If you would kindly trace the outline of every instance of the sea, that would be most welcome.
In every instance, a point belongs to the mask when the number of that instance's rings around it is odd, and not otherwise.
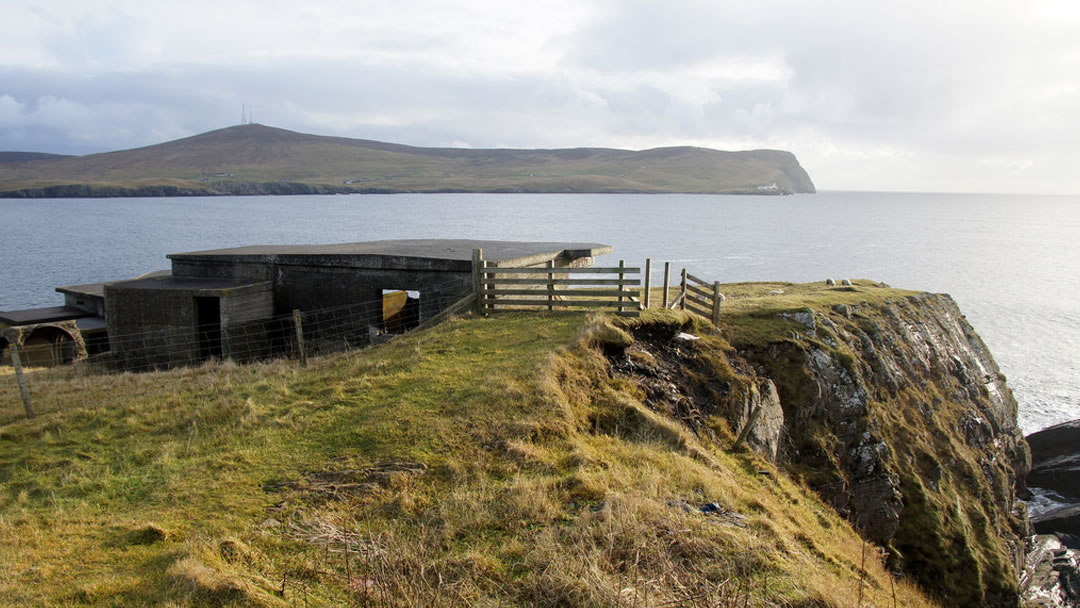
[[[951,294],[993,353],[1018,400],[1020,426],[1027,433],[1080,417],[1080,196],[853,192],[827,191],[812,195],[760,196],[644,194],[439,194],[0,200],[0,311],[63,304],[54,287],[122,279],[169,267],[165,254],[253,244],[316,244],[386,239],[435,238],[597,242],[612,245],[615,251],[599,261],[643,266],[645,258],[653,259],[654,284],[659,283],[664,260],[709,280],[802,282],[862,278],[885,282],[895,287]]]

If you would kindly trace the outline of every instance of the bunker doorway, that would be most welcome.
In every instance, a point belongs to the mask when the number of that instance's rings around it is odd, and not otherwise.
[[[44,326],[33,329],[23,340],[23,365],[30,367],[51,367],[73,362],[76,355],[76,346],[74,338],[64,330],[53,326]]]
[[[420,322],[420,292],[411,290],[389,289],[382,289],[382,328],[385,334],[402,334],[418,326]]]
[[[12,363],[8,351],[9,343],[6,337],[0,336],[0,365],[12,365]]]
[[[199,358],[204,359],[222,356],[222,337],[220,299],[216,297],[195,297],[195,323],[198,336]]]

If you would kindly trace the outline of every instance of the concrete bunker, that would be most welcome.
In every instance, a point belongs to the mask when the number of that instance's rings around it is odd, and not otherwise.
[[[273,316],[273,292],[270,282],[176,277],[168,274],[105,284],[106,319],[110,346],[115,365],[125,369],[154,369],[195,363],[212,358],[231,358],[245,360],[266,356],[270,350],[265,329],[260,322]]]
[[[381,334],[404,334],[473,293],[473,250],[480,248],[487,266],[564,268],[591,266],[595,256],[611,252],[611,246],[593,243],[445,240],[398,240],[318,245],[262,245],[170,254],[171,270],[157,271],[130,280],[56,288],[65,295],[65,306],[0,313],[0,328],[71,320],[73,334],[47,330],[36,337],[40,352],[34,359],[65,362],[87,355],[102,355],[114,369],[141,370],[187,365],[213,358],[247,361],[295,352],[300,332],[306,353],[328,352],[370,344]],[[303,326],[297,332],[295,311]]]

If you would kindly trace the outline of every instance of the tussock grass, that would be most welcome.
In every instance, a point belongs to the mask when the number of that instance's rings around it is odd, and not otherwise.
[[[913,586],[892,579],[875,552],[815,496],[748,452],[728,453],[644,405],[634,383],[611,377],[603,348],[627,344],[632,326],[697,323],[680,312],[651,312],[640,320],[588,318],[580,314],[513,313],[451,322],[366,351],[314,358],[305,369],[290,361],[242,366],[219,364],[156,373],[95,376],[51,371],[30,373],[40,416],[24,421],[14,382],[0,385],[0,604],[70,605],[645,606],[850,606],[891,605],[906,606],[932,606]],[[709,501],[744,518],[707,517],[696,508]],[[405,473],[411,462],[426,465],[426,473]],[[707,336],[721,354],[725,344],[719,336]]]

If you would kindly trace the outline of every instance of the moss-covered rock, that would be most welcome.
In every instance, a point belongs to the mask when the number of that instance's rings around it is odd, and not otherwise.
[[[828,291],[805,288],[798,308],[775,311],[776,322],[796,322],[801,329],[760,341],[737,331],[748,324],[743,316],[763,314],[746,303],[728,320],[729,340],[740,345],[739,354],[776,383],[784,409],[787,438],[781,457],[785,467],[804,479],[870,539],[890,546],[894,563],[951,606],[1017,606],[1017,571],[1021,568],[1028,525],[1015,496],[1031,461],[1016,422],[1016,403],[990,353],[948,295],[879,293],[863,282],[864,302],[833,301]]]

